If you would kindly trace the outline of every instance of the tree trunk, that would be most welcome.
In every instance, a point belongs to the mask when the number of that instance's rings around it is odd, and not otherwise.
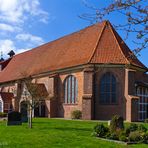
[[[30,128],[32,128],[32,110],[31,108],[30,117]]]
[[[29,123],[28,121],[29,124],[28,125],[31,130],[32,126],[32,109],[30,109],[29,120],[28,119]]]

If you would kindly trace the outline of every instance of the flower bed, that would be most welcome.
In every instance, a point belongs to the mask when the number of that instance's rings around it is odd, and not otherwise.
[[[122,143],[129,144],[144,143],[148,143],[148,130],[145,126],[141,124],[137,124],[131,123],[129,126],[125,128],[124,125],[123,118],[119,116],[115,115],[112,119],[109,126],[108,127],[103,125],[104,124],[98,123],[94,128],[93,135],[95,135],[95,136],[105,140],[117,142]]]

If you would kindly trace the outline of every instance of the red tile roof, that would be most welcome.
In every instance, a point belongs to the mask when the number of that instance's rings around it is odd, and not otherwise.
[[[6,66],[7,66],[11,59],[11,58],[8,59],[4,61],[1,61],[0,63],[2,71]]]
[[[137,59],[129,59],[131,51],[129,49],[113,28],[109,22],[105,21],[105,22],[95,24],[84,29],[66,36],[38,47],[31,50],[14,56],[7,66],[0,74],[0,82],[6,82],[19,79],[23,77],[22,73],[26,73],[26,76],[34,75],[49,71],[51,71],[74,66],[90,63],[100,63],[123,64],[131,64],[142,68],[146,70],[148,69]]]

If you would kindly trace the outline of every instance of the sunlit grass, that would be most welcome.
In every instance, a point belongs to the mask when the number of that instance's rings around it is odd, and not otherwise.
[[[85,121],[69,120],[55,119],[39,118],[33,120],[33,129],[29,129],[26,123],[21,126],[6,126],[6,122],[0,122],[0,148],[2,147],[21,148],[48,148],[46,147],[53,148],[59,147],[62,148],[118,148],[127,147],[125,145],[113,143],[111,142],[103,141],[91,136],[92,130],[94,126],[98,122],[90,121]],[[143,144],[134,145],[128,146],[129,147],[145,148],[148,146]]]

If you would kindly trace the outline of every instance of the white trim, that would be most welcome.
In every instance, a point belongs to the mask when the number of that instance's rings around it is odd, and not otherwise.
[[[4,112],[4,103],[1,97],[1,94],[0,96],[0,101],[2,104],[2,110],[1,108],[0,112]]]
[[[137,90],[137,96],[141,97],[140,98],[138,101],[138,120],[141,121],[142,121],[146,118],[148,117],[146,117],[148,113],[147,111],[148,101],[148,89],[144,87],[138,87]]]

